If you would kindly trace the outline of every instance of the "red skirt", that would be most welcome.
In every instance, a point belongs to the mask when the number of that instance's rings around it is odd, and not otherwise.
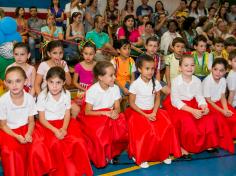
[[[210,148],[220,147],[232,153],[234,152],[234,146],[232,138],[229,129],[225,120],[218,113],[210,112],[206,115],[199,119],[196,119],[191,113],[181,110],[179,110],[171,105],[170,103],[166,106],[166,102],[170,102],[170,98],[166,97],[169,99],[165,100],[164,106],[170,114],[172,121],[175,127],[178,132],[179,139],[182,147],[189,152],[196,153],[203,151]],[[193,108],[198,109],[198,105],[195,99],[189,101],[184,101],[187,105]]]
[[[4,175],[9,176],[24,176],[28,175],[28,165],[29,161],[28,158],[31,147],[31,143],[22,144],[18,142],[15,138],[0,130],[0,138],[1,140],[0,147],[2,162],[3,169],[4,171]],[[24,137],[28,130],[28,125],[23,126],[16,129],[12,129],[14,132]]]
[[[227,117],[223,116],[224,115],[220,113],[214,108],[209,104],[210,105],[208,105],[211,111],[216,112],[217,112],[225,118],[230,129],[231,135],[234,138],[236,138],[236,109],[235,109],[229,104],[227,104],[229,110],[233,112],[233,115],[231,117]],[[217,105],[222,108],[222,106],[221,101],[216,102]]]
[[[172,154],[176,157],[181,157],[181,152],[177,134],[174,127],[169,119],[167,112],[161,109],[158,110],[156,118],[156,121],[151,121],[146,118],[139,113],[130,108],[125,111],[128,121],[129,139],[128,152],[129,156],[135,158],[138,165],[145,161],[162,161],[169,157],[170,154]],[[150,114],[153,110],[144,110],[143,112]]]
[[[49,168],[49,176],[64,176],[62,175],[70,176],[79,176],[84,175],[89,176],[93,174],[89,159],[85,142],[81,133],[79,123],[75,119],[71,119],[67,130],[67,134],[64,139],[60,140],[56,137],[52,131],[44,127],[39,123],[36,124],[36,128],[35,133],[38,135],[34,142],[35,149],[31,156],[32,163],[31,164],[31,173],[37,173],[37,175],[41,175],[45,174],[45,167],[47,172]],[[61,128],[63,124],[63,120],[56,120],[54,121],[49,121],[50,124],[57,128]],[[48,159],[42,158],[39,151],[43,149],[48,153]],[[43,167],[39,166],[43,164]]]
[[[78,118],[81,124],[83,132],[85,135],[86,141],[88,146],[88,150],[89,156],[91,160],[97,168],[105,167],[107,164],[107,160],[110,160],[116,156],[120,155],[122,151],[124,151],[127,147],[128,141],[128,137],[127,126],[125,117],[123,113],[120,113],[118,119],[114,120],[106,116],[100,115],[102,116],[86,116],[80,115],[79,118]]]

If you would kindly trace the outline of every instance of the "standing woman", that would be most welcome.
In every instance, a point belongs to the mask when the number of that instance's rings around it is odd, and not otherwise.
[[[25,44],[28,40],[28,32],[27,28],[28,30],[27,20],[24,18],[25,10],[23,7],[17,7],[15,11],[15,15],[17,24],[17,30],[20,34],[22,36],[22,40]]]
[[[55,18],[56,22],[56,26],[62,27],[63,26],[64,16],[64,12],[62,8],[60,8],[60,1],[58,0],[51,0],[51,3],[49,11],[50,13],[54,14],[56,19]]]
[[[126,3],[124,9],[121,10],[121,21],[123,21],[126,16],[128,15],[132,15],[136,18],[135,19],[137,18],[136,15],[134,8],[134,1],[132,0],[126,0]]]
[[[97,4],[97,0],[90,0],[90,4],[89,2],[88,7],[86,7],[85,14],[85,20],[84,18],[85,26],[85,31],[86,33],[90,31],[94,28],[94,20],[95,16],[100,14],[100,12],[98,8],[97,9],[98,2]]]

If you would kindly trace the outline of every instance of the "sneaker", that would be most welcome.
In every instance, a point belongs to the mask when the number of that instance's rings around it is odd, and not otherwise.
[[[216,148],[212,148],[214,149],[208,149],[207,152],[210,153],[214,154],[215,153],[219,153],[219,150]]]
[[[117,157],[115,157],[108,162],[113,165],[120,163],[119,162],[119,158]]]
[[[172,162],[173,161],[169,158],[166,159],[162,162],[166,164],[171,164]]]
[[[181,158],[184,160],[188,161],[192,160],[192,155],[190,154],[185,155],[187,154],[184,154],[184,156],[183,154]]]
[[[142,168],[148,168],[149,166],[148,162],[142,162],[139,166]]]

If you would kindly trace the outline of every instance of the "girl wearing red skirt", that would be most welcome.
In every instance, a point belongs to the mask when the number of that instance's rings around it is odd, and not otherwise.
[[[81,133],[79,123],[75,119],[71,119],[70,117],[71,99],[69,91],[65,90],[63,86],[64,86],[66,80],[65,75],[63,68],[59,67],[51,67],[47,73],[46,79],[47,83],[47,88],[40,93],[37,99],[37,108],[39,112],[39,119],[40,123],[37,123],[35,132],[38,136],[34,143],[36,147],[37,146],[41,148],[47,148],[51,157],[51,161],[53,168],[48,174],[51,176],[79,176],[84,175],[89,176],[93,174],[87,152],[87,149]],[[37,175],[44,174],[38,167],[37,161],[39,157],[39,150],[34,150],[34,155],[31,156],[31,160],[36,163],[31,168],[31,172],[37,173]],[[42,158],[38,162],[44,165],[50,164]]]
[[[33,139],[34,121],[34,116],[37,112],[36,106],[33,97],[29,94],[24,91],[24,85],[26,81],[26,75],[24,71],[21,67],[17,66],[11,66],[6,72],[5,83],[9,90],[8,92],[1,96],[0,101],[0,123],[1,127],[0,134],[0,147],[2,163],[4,175],[9,176],[28,176],[29,156],[31,149],[31,144]]]
[[[88,148],[89,156],[92,161],[97,168],[104,167],[110,162],[113,163],[116,161],[118,155],[127,148],[127,143],[128,137],[126,121],[124,114],[120,112],[120,101],[121,97],[120,92],[118,86],[114,85],[115,77],[115,71],[113,66],[110,62],[102,61],[96,64],[94,68],[94,76],[98,81],[89,88],[86,93],[85,100],[86,104],[85,111],[85,116],[81,116],[79,119],[88,144]]]
[[[203,94],[209,104],[209,107],[212,111],[220,113],[225,119],[227,122],[229,126],[231,134],[233,138],[236,138],[236,110],[229,104],[228,104],[225,96],[226,88],[226,80],[224,77],[225,74],[228,66],[228,62],[223,58],[218,58],[213,62],[212,69],[212,73],[205,78],[203,82]]]
[[[132,83],[129,90],[130,92],[129,99],[130,107],[125,112],[128,120],[129,140],[128,153],[139,166],[143,168],[148,168],[149,166],[147,161],[164,161],[164,163],[169,164],[171,163],[171,159],[169,159],[169,155],[172,154],[176,157],[181,157],[181,152],[180,147],[175,129],[170,120],[167,112],[159,108],[160,102],[160,89],[162,88],[160,84],[154,77],[155,68],[155,63],[152,57],[146,55],[142,55],[137,64],[138,71],[140,72],[139,78]]]
[[[234,152],[234,146],[229,129],[224,119],[217,113],[209,112],[208,106],[202,94],[202,88],[201,81],[195,76],[193,76],[195,66],[193,57],[189,55],[185,55],[180,61],[180,68],[181,74],[176,77],[172,82],[171,91],[171,102],[172,106],[168,106],[166,107],[170,113],[172,121],[176,128],[178,132],[181,145],[182,149],[182,153],[188,156],[188,152],[197,153],[206,150],[212,150],[215,148],[220,147],[230,152]]]

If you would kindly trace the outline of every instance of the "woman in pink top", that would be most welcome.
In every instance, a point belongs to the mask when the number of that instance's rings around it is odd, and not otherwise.
[[[131,49],[132,49],[140,53],[142,53],[142,50],[138,48],[143,45],[143,42],[140,34],[137,28],[135,28],[135,19],[133,15],[127,15],[124,19],[123,25],[118,31],[118,40],[123,39],[128,39],[131,43]]]

